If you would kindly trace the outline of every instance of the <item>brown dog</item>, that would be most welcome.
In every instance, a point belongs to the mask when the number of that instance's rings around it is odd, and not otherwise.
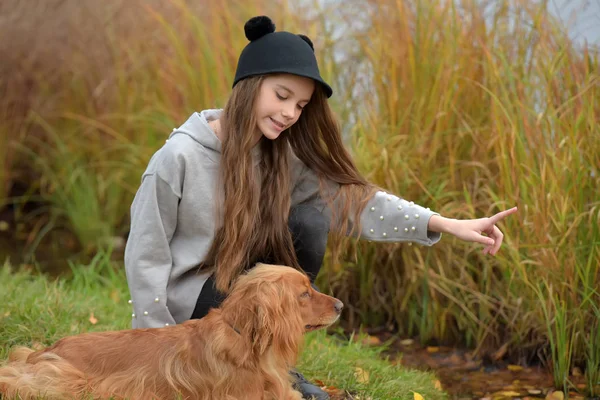
[[[141,400],[156,399],[232,400],[236,399],[259,400],[301,399],[301,395],[291,387],[289,370],[295,365],[304,332],[326,327],[338,319],[343,306],[341,301],[313,290],[306,275],[290,267],[259,264],[237,280],[230,294],[218,309],[212,309],[205,318],[186,322],[172,327],[81,334],[64,338],[44,350],[36,351],[26,348],[16,349],[11,355],[8,364],[0,368],[0,392],[7,398],[31,399],[41,395],[51,399],[106,398]]]

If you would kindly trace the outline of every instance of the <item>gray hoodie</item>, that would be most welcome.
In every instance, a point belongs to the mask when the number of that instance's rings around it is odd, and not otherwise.
[[[181,127],[174,129],[166,143],[152,156],[131,206],[131,228],[124,256],[127,279],[131,295],[132,328],[159,327],[180,323],[190,318],[203,285],[212,272],[206,271],[197,272],[196,268],[205,258],[213,240],[216,227],[221,224],[222,216],[217,214],[214,205],[217,189],[217,179],[221,153],[221,143],[207,122],[220,117],[222,110],[206,110],[192,115]],[[361,238],[381,242],[415,242],[430,246],[440,240],[441,234],[427,231],[429,218],[436,213],[388,193],[378,192],[369,202],[361,216]],[[292,205],[304,204],[313,205],[329,216],[331,211],[319,195],[319,178],[295,156],[293,158],[291,193]],[[253,154],[259,160],[258,146]]]

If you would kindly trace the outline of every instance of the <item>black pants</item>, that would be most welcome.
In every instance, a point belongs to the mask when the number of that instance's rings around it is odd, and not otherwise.
[[[329,227],[329,220],[323,216],[321,212],[314,207],[301,205],[291,208],[289,218],[289,227],[293,240],[294,247],[299,264],[313,282],[319,272],[322,265],[326,249]],[[214,273],[204,284],[198,299],[193,313],[190,319],[199,319],[205,316],[211,308],[217,308],[225,298],[224,294],[215,288]],[[262,262],[269,263],[269,260],[262,260]]]

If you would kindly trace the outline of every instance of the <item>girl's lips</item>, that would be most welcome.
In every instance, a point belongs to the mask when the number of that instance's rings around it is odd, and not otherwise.
[[[281,124],[270,117],[269,117],[272,123],[277,130],[282,131],[285,127],[285,125]]]

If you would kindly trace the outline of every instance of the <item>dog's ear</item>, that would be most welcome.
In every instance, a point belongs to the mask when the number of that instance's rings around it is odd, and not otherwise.
[[[253,305],[256,310],[253,333],[253,343],[255,351],[259,354],[264,354],[270,347],[280,357],[289,363],[295,363],[304,329],[299,307],[295,294],[286,284],[284,280],[279,280],[275,282],[264,282],[260,284],[255,296]]]

